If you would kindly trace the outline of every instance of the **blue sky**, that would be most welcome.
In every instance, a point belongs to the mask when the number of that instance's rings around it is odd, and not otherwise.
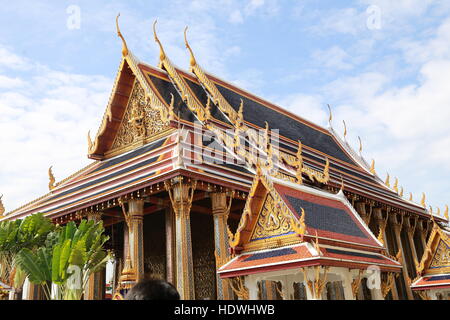
[[[95,134],[107,103],[120,60],[121,44],[115,33],[115,16],[121,12],[121,29],[133,53],[143,61],[156,65],[159,54],[151,33],[152,22],[158,17],[159,35],[172,62],[187,69],[189,58],[183,43],[183,27],[189,25],[189,38],[199,63],[207,70],[323,126],[327,125],[327,102],[332,106],[334,115],[333,127],[339,134],[343,132],[342,119],[346,121],[349,133],[346,140],[358,149],[358,135],[363,139],[363,154],[368,162],[375,158],[377,171],[382,178],[389,172],[392,178],[398,177],[406,195],[411,191],[418,202],[423,191],[427,194],[427,203],[441,208],[450,201],[450,130],[448,125],[450,118],[450,3],[446,1],[417,0],[297,1],[292,0],[102,1],[16,1],[0,8],[0,190],[8,211],[47,192],[47,169],[51,164],[58,181],[90,163],[86,157],[88,129]],[[73,5],[80,11],[79,29],[68,28],[67,24],[73,16]]]

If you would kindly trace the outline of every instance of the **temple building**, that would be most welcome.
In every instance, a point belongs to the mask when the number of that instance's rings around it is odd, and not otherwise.
[[[417,299],[448,296],[450,285],[449,232],[444,229],[448,219],[427,208],[424,195],[420,204],[405,197],[396,180],[391,186],[389,175],[385,182],[376,173],[374,161],[370,164],[356,151],[333,130],[331,112],[327,129],[312,123],[203,70],[188,42],[185,29],[185,45],[190,58],[190,71],[182,70],[172,63],[157,35],[155,21],[153,38],[160,51],[158,67],[139,61],[127,46],[117,21],[117,31],[122,43],[122,56],[110,98],[98,131],[92,139],[88,133],[88,156],[94,162],[58,183],[49,169],[49,192],[41,197],[3,215],[2,219],[18,219],[40,211],[59,224],[86,219],[102,220],[110,239],[107,244],[114,258],[104,271],[91,276],[84,299],[123,299],[125,293],[134,283],[148,276],[160,277],[174,284],[183,299],[265,299],[334,300]],[[40,299],[39,288],[26,281],[22,299]]]

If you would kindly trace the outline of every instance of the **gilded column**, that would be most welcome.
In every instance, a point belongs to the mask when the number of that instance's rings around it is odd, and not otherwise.
[[[103,279],[102,275],[102,271],[101,271],[91,274],[90,278],[89,278],[85,292],[84,300],[103,300],[104,296],[105,285]],[[101,221],[102,213],[100,212],[91,212],[87,214],[88,221],[93,221],[97,222]]]
[[[391,214],[389,218],[391,220],[395,235],[397,246],[399,249],[400,254],[401,252],[401,260],[403,268],[402,269],[402,273],[405,285],[407,296],[409,300],[414,300],[413,294],[408,282],[409,276],[407,267],[405,259],[405,253],[401,240],[401,232],[403,225],[403,216],[401,216],[397,214]]]
[[[370,214],[371,212],[368,213],[366,210],[366,203],[364,202],[356,202],[355,205],[356,210],[363,220],[368,227],[370,221],[370,217],[371,219]]]
[[[134,270],[135,271],[136,281],[137,282],[144,278],[144,250],[143,227],[143,219],[144,199],[133,199],[128,202],[129,235],[129,253],[131,258],[131,262]]]
[[[212,212],[213,213],[214,225],[215,252],[216,256],[216,267],[217,269],[229,260],[230,255],[227,231],[227,223],[232,197],[229,204],[227,202],[227,194],[224,192],[216,192],[211,194]],[[228,281],[216,276],[217,282],[217,300],[231,300],[233,297],[233,293]]]
[[[174,224],[174,213],[172,208],[167,208],[165,212],[165,219],[166,241],[166,280],[176,286],[175,262],[175,247]]]
[[[180,176],[169,181],[165,181],[165,187],[169,194],[175,215],[176,259],[176,285],[182,299],[189,300],[195,299],[195,293],[192,250],[190,216],[193,196],[196,188],[196,181],[192,181]]]

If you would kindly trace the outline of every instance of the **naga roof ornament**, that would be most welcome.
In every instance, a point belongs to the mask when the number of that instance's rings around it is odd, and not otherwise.
[[[420,203],[422,207],[426,208],[426,197],[425,193],[422,193],[421,203],[420,201]]]
[[[159,45],[160,49],[160,55],[159,60],[160,58],[160,65],[162,62],[166,57],[166,55],[163,47],[158,37],[156,32],[156,28],[157,20],[155,20],[153,24],[154,39],[157,44]]]
[[[120,13],[119,13],[116,18],[116,25],[117,33],[118,37],[120,37],[122,41],[122,54],[124,57],[128,55],[129,51],[125,40],[120,30],[120,29],[119,25],[118,20],[120,16]]]
[[[385,185],[390,188],[390,176],[388,172],[387,175],[385,182]]]
[[[361,154],[363,150],[362,140],[361,140],[360,136],[358,136],[359,144],[359,153]]]
[[[396,176],[395,181],[393,186],[393,190],[398,193],[399,191],[398,186],[398,182],[399,182],[397,177]]]
[[[56,180],[52,171],[52,166],[50,166],[48,170],[49,180],[49,185],[48,183],[49,189],[50,191],[54,189],[55,187],[55,182]]]
[[[344,139],[346,139],[347,133],[347,129],[346,125],[345,120],[343,120],[344,130]]]
[[[372,159],[371,167],[370,168],[370,172],[374,175],[376,174],[375,165],[375,161],[376,160]]]
[[[333,116],[332,112],[331,107],[328,103],[327,105],[329,110],[329,118],[328,123],[329,121],[329,126],[332,127],[332,122]]]

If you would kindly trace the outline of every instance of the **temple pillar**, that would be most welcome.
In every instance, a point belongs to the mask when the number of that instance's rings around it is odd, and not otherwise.
[[[211,198],[214,227],[215,250],[216,258],[216,267],[217,269],[227,262],[230,257],[227,230],[227,223],[229,212],[229,206],[227,203],[227,194],[224,192],[211,193]],[[231,300],[233,296],[233,293],[228,281],[220,279],[220,277],[216,277],[217,281],[216,285],[217,287],[217,300]]]
[[[416,269],[419,262],[416,247],[414,241],[414,234],[416,230],[417,220],[417,216],[414,217],[405,219],[405,225],[407,236],[411,250],[412,255],[414,262],[414,264],[413,269],[415,275],[417,270]]]
[[[196,181],[192,181],[180,176],[169,181],[165,181],[165,187],[169,194],[175,215],[175,219],[176,265],[176,285],[182,299],[189,300],[195,299],[195,293],[192,249],[191,236],[190,213],[193,197],[196,187]]]
[[[288,275],[290,276],[285,276],[285,280],[283,284],[283,293],[285,293],[285,300],[294,300],[294,276],[292,275]]]
[[[402,270],[403,279],[404,279],[407,296],[409,300],[414,300],[414,295],[413,297],[412,291],[408,283],[407,279],[409,279],[409,276],[407,267],[405,259],[405,254],[403,246],[401,240],[401,232],[403,225],[403,216],[398,215],[393,213],[389,217],[390,221],[392,222],[392,226],[394,230],[397,247],[398,249],[399,247],[399,251],[401,254],[401,262],[403,267]]]
[[[176,286],[175,262],[175,246],[174,213],[171,207],[165,210],[165,219],[166,241],[166,281]]]
[[[89,279],[87,283],[84,295],[84,300],[103,300],[104,298],[105,284],[103,280],[102,271],[100,271],[90,275]],[[97,222],[101,221],[102,213],[100,212],[90,212],[87,216],[88,221],[93,221]]]
[[[387,217],[383,219],[381,208],[374,208],[374,217],[379,227],[379,228],[384,245],[386,248],[388,253],[395,254],[391,249],[388,240],[386,233],[386,228],[388,220],[389,212],[386,212]],[[394,301],[395,300],[399,300],[397,286],[395,282],[394,283],[391,292]]]
[[[136,282],[138,282],[144,278],[144,250],[143,227],[143,219],[144,199],[132,199],[134,200],[129,200],[128,205],[129,233],[129,252],[131,259],[132,265],[134,269],[136,277]]]
[[[249,300],[258,300],[258,290],[257,279],[251,276],[246,276],[245,279],[245,287],[247,288],[249,296]]]
[[[344,291],[344,299],[347,300],[356,300],[356,298],[353,292],[352,286],[353,282],[353,275],[350,269],[348,271],[341,274],[342,283]]]
[[[418,222],[417,226],[420,233],[420,238],[422,243],[423,251],[424,253],[427,247],[427,236],[429,228],[429,222],[425,220],[421,220],[423,221],[418,221]]]
[[[361,201],[362,202],[356,202],[355,205],[356,210],[363,220],[367,226],[368,226],[370,222],[370,218],[371,218],[369,213],[367,213],[366,208],[366,203]]]

